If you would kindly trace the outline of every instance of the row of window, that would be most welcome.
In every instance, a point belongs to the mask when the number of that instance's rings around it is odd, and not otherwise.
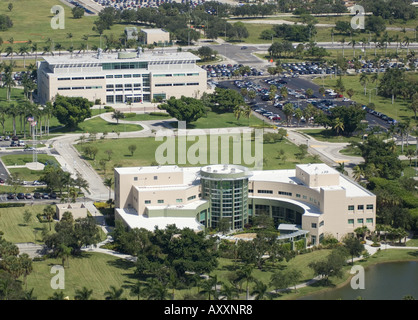
[[[106,75],[107,80],[108,79],[119,78],[140,78],[141,76],[145,77],[149,75],[133,74],[117,74],[115,75]]]
[[[57,79],[58,81],[69,80],[87,80],[104,79],[104,76],[88,76],[84,77],[62,77]]]
[[[373,210],[373,204],[367,204],[366,206],[366,210]],[[354,205],[348,205],[348,211],[354,211],[355,207]],[[357,205],[357,210],[364,210],[364,205]]]
[[[198,82],[194,82],[192,83],[171,83],[159,84],[155,84],[155,87],[160,87],[177,86],[196,86],[200,84]]]
[[[373,224],[373,218],[366,218],[366,223],[371,224]],[[358,224],[362,224],[364,223],[364,219],[362,218],[358,218],[357,221]],[[348,224],[354,225],[354,219],[348,219]]]
[[[78,87],[59,87],[58,90],[76,90],[93,89],[102,89],[102,86],[80,86]]]
[[[187,201],[188,201],[192,200],[196,198],[196,195],[194,195],[189,197],[188,196]],[[182,203],[183,201],[183,199],[182,198],[178,198],[177,200],[176,198],[176,203]],[[164,200],[162,199],[156,201],[158,202],[156,203],[160,204],[164,204]],[[144,203],[147,204],[151,204],[151,200],[145,200]]]
[[[311,223],[311,228],[317,228],[317,223]],[[325,226],[324,225],[324,221],[322,221],[319,223],[319,227]]]
[[[199,76],[199,73],[176,73],[174,74],[154,74],[153,77],[168,77],[185,76]]]

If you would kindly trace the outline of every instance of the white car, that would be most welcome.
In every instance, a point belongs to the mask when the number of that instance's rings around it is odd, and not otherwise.
[[[343,101],[344,102],[348,102],[351,100],[348,98],[343,98],[342,102]]]

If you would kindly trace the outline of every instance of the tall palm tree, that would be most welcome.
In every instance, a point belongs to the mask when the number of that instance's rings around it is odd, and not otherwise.
[[[130,287],[130,295],[132,296],[136,296],[138,300],[140,300],[140,296],[144,294],[143,287],[144,287],[142,283],[138,281]]]
[[[367,84],[369,81],[368,75],[366,73],[362,73],[359,80],[362,85],[363,85],[364,89],[364,93],[366,96],[367,92],[367,87],[366,89]]]
[[[164,300],[168,299],[169,295],[166,285],[165,287],[161,282],[154,278],[153,278],[149,280],[148,279],[147,284],[148,300]]]
[[[105,292],[105,299],[108,300],[127,300],[127,299],[122,297],[124,290],[125,289],[121,288],[118,289],[114,286],[110,286],[108,291]]]
[[[85,286],[81,289],[76,289],[74,299],[77,300],[90,300],[91,297],[93,293],[93,292],[92,288],[91,290],[87,289]]]
[[[344,124],[343,120],[338,117],[333,120],[333,128],[336,132],[338,136],[340,133],[340,131],[344,131]]]
[[[239,105],[238,105],[234,107],[233,111],[234,115],[238,122],[239,122],[239,120],[243,112],[242,107]]]
[[[243,114],[248,120],[248,125],[250,125],[250,120],[252,112],[252,110],[250,106],[246,105],[243,110]]]
[[[109,192],[109,201],[111,198],[111,190],[113,183],[113,179],[111,178],[107,178],[104,180],[104,184],[107,188],[108,186]]]
[[[8,114],[12,117],[13,127],[13,135],[16,136],[16,119],[19,115],[20,112],[19,109],[18,105],[12,102],[8,105],[7,114]]]
[[[28,46],[25,44],[21,46],[20,46],[18,50],[19,54],[24,57],[24,68],[26,68],[26,55],[28,54],[29,50]]]
[[[262,300],[266,297],[267,293],[267,289],[268,289],[267,285],[260,280],[255,280],[255,285],[251,292],[251,296],[254,296],[254,299],[257,300]]]
[[[221,289],[220,294],[224,299],[228,300],[232,300],[235,298],[239,298],[239,296],[238,289],[233,285],[223,284]]]
[[[252,265],[247,264],[237,271],[238,281],[241,282],[246,282],[246,300],[249,300],[249,283],[254,281],[255,278],[252,275],[254,268]]]
[[[290,103],[286,103],[283,108],[283,112],[285,115],[287,123],[287,126],[289,126],[291,122],[293,116],[294,110],[293,105]]]

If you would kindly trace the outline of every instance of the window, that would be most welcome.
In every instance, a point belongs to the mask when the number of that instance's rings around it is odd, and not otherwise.
[[[348,208],[349,211],[354,211],[354,205],[349,205]]]
[[[124,74],[123,77],[126,78],[130,78],[133,76],[130,74]]]
[[[70,80],[70,78],[68,77],[66,78],[58,78],[58,81],[65,80]]]
[[[138,181],[138,177],[134,177],[134,181]]]
[[[366,207],[367,210],[373,210],[373,204],[367,204]]]
[[[192,200],[196,198],[196,195],[194,195],[187,198],[188,201]]]
[[[358,208],[356,209],[360,210],[364,210],[364,205],[358,205]]]
[[[278,192],[279,195],[292,196],[292,193],[289,192],[279,191]]]
[[[108,79],[113,78],[113,75],[106,75],[107,80]]]
[[[163,204],[164,202],[165,201],[161,199],[157,201],[159,204]]]
[[[324,226],[324,221],[322,220],[319,224],[320,227]]]
[[[154,180],[158,180],[158,176],[154,176],[153,178]]]
[[[348,224],[352,224],[353,226],[354,222],[354,219],[348,219]]]
[[[176,199],[176,203],[182,203],[183,201],[183,199],[179,198],[180,199]]]
[[[315,223],[311,223],[311,228],[317,228],[317,224]]]
[[[302,196],[300,194],[296,194],[296,198],[300,198]]]
[[[151,200],[145,200],[145,204],[151,204]]]
[[[273,194],[273,191],[271,190],[257,190],[257,193],[269,194]]]
[[[357,223],[359,224],[363,224],[364,223],[364,219],[363,218],[359,218],[358,220],[357,218]]]
[[[366,223],[371,224],[373,224],[373,218],[367,218],[366,221]]]

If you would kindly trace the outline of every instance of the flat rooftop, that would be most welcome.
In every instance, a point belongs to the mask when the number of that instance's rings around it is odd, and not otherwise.
[[[157,28],[153,28],[151,29],[141,29],[142,32],[149,34],[155,34],[168,33],[170,33],[162,29]]]
[[[154,231],[156,226],[160,229],[165,229],[169,225],[175,224],[177,228],[181,229],[188,228],[197,231],[202,231],[204,228],[195,218],[191,217],[159,217],[149,218],[142,215],[138,215],[135,210],[131,209],[116,209],[118,213],[128,226],[133,229],[136,228],[144,228],[150,231]]]
[[[62,55],[48,56],[42,57],[48,64],[55,65],[85,63],[101,63],[124,62],[150,62],[167,61],[190,60],[200,60],[199,57],[189,52],[169,52],[158,49],[159,50],[147,51],[141,53],[138,57],[136,56],[132,58],[119,58],[119,53],[108,53],[102,52],[100,58],[99,58],[97,53],[78,54],[68,55]],[[128,52],[135,53],[135,50],[131,51],[126,51]]]

